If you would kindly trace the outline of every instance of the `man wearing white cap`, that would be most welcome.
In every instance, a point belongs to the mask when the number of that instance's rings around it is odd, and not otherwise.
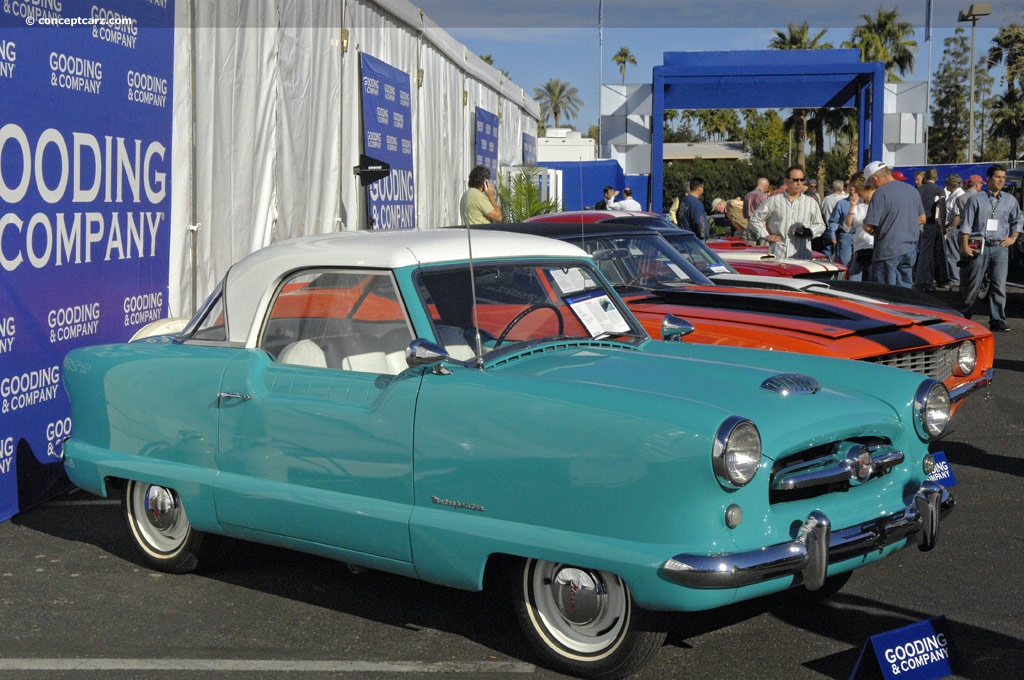
[[[915,187],[894,179],[889,168],[883,162],[875,161],[868,164],[863,171],[868,185],[876,188],[864,220],[864,228],[874,236],[874,248],[870,279],[875,282],[911,288],[913,284],[913,270],[917,255],[916,251],[921,229],[926,217],[920,195]]]

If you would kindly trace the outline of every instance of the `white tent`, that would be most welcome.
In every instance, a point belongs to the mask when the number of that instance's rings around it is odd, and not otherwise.
[[[210,292],[233,262],[265,245],[300,235],[367,228],[363,190],[353,172],[362,150],[359,55],[365,52],[411,75],[417,226],[430,228],[459,223],[458,203],[474,158],[474,112],[478,106],[500,117],[498,159],[500,167],[521,164],[524,133],[535,135],[539,116],[537,103],[499,71],[483,62],[406,0],[180,0],[176,5],[173,164],[169,306],[171,315],[186,315]]]

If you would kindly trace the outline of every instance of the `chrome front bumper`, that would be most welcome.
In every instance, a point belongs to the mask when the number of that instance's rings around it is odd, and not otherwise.
[[[933,548],[937,538],[940,521],[955,507],[955,499],[946,489],[928,480],[917,493],[914,501],[901,512],[869,522],[837,530],[832,529],[829,518],[819,510],[811,512],[793,541],[774,545],[751,551],[708,556],[680,554],[666,561],[661,568],[662,576],[673,583],[692,588],[709,589],[735,588],[787,576],[802,576],[803,585],[809,590],[818,590],[824,583],[828,565],[866,555],[904,539],[916,537],[919,549],[926,551]]]
[[[994,369],[987,369],[980,377],[976,379],[963,384],[950,391],[950,398],[951,402],[955,403],[963,399],[971,392],[981,387],[988,385],[992,382],[994,375]]]

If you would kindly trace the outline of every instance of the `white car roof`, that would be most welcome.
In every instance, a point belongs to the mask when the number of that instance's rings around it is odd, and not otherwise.
[[[443,230],[351,231],[301,237],[268,246],[248,256],[232,266],[224,280],[224,302],[227,314],[228,341],[253,345],[258,331],[254,322],[262,316],[279,279],[287,273],[300,269],[320,267],[348,267],[386,269],[468,260],[471,246],[474,260],[526,257],[591,258],[585,251],[569,243],[528,234],[492,231],[472,231],[469,235],[464,228]]]

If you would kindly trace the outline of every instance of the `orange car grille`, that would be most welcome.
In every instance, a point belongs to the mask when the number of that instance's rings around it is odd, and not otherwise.
[[[941,347],[898,353],[866,358],[867,361],[909,370],[943,381],[952,375],[957,359],[957,346],[945,346]]]

